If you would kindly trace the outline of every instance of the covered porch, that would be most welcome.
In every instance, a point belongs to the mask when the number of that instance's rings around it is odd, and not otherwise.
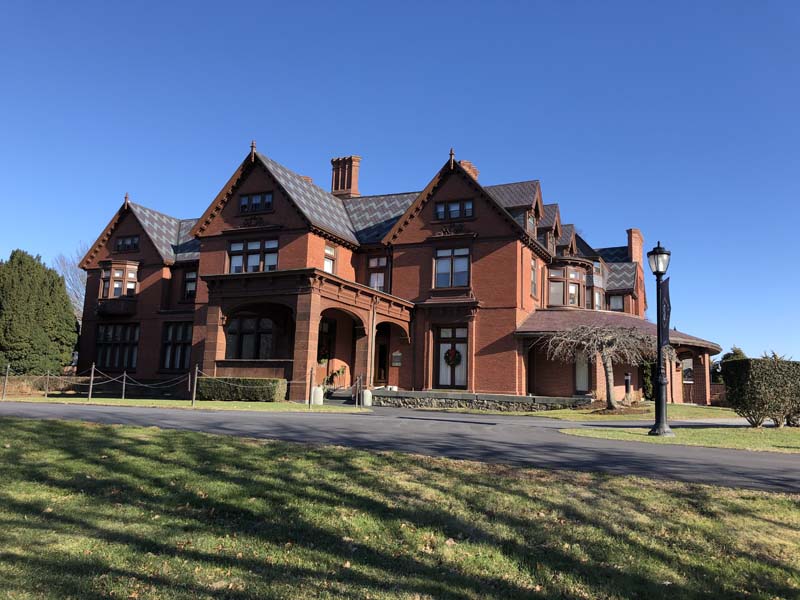
[[[520,354],[524,359],[527,393],[531,395],[564,396],[591,395],[600,400],[605,400],[605,373],[599,360],[591,357],[571,363],[562,363],[549,360],[543,347],[538,341],[544,339],[549,334],[582,326],[603,326],[625,328],[634,328],[656,336],[655,324],[632,315],[618,312],[563,308],[542,310],[532,313],[516,330]],[[711,404],[710,373],[710,357],[720,352],[721,348],[716,344],[676,330],[670,330],[671,344],[678,356],[678,362],[669,362],[666,370],[668,383],[667,392],[667,402],[705,404]],[[614,393],[619,399],[625,395],[625,374],[630,374],[632,391],[641,394],[643,383],[641,368],[633,365],[616,365],[614,371]],[[683,379],[684,367],[688,361],[692,366],[693,381],[688,391]]]
[[[208,286],[209,298],[205,319],[205,344],[201,370],[219,376],[242,377],[275,377],[287,379],[289,400],[306,400],[311,386],[325,383],[333,387],[349,387],[358,377],[367,386],[405,384],[400,368],[404,359],[410,362],[412,349],[410,326],[413,304],[404,300],[316,269],[298,269],[279,271],[202,276]]]

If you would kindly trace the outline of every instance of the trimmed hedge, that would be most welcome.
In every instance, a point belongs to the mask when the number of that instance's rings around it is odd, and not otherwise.
[[[729,360],[722,362],[722,373],[726,388],[726,399],[732,409],[755,427],[760,427],[767,418],[773,420],[778,428],[785,424],[796,425],[800,419],[800,362],[771,358],[760,359],[747,359]]]
[[[271,378],[201,377],[197,380],[197,400],[234,401],[255,401],[267,402],[282,401],[286,399],[288,383],[286,379]]]

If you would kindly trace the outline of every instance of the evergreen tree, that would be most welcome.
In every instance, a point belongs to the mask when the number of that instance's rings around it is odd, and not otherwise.
[[[7,262],[0,262],[0,370],[10,363],[13,372],[40,374],[47,371],[57,372],[70,362],[77,337],[76,321],[63,279],[58,273],[44,265],[40,257],[34,257],[21,250],[14,250]]]

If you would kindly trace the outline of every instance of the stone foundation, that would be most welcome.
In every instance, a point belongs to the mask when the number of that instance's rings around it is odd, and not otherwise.
[[[402,390],[394,392],[379,389],[372,392],[373,406],[412,408],[446,408],[479,409],[509,412],[550,410],[568,408],[575,408],[589,404],[592,399],[584,397],[558,397],[524,396],[493,394],[479,394],[456,392],[418,391],[408,391]]]

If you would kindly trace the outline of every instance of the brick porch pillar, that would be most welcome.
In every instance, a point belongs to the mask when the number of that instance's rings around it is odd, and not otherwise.
[[[697,404],[708,405],[711,398],[709,368],[709,356],[707,352],[695,355],[693,359],[693,374],[694,378],[693,389],[693,396],[692,401]]]
[[[368,371],[370,354],[369,337],[367,328],[363,325],[357,324],[354,326],[355,348],[353,370],[353,380],[362,375],[362,385],[368,385]]]
[[[309,381],[311,367],[316,367],[317,360],[318,338],[320,318],[320,297],[318,292],[312,289],[310,292],[298,295],[295,316],[295,332],[293,358],[292,379],[289,385],[288,399],[298,401],[307,401],[310,385],[319,383],[322,378],[315,376],[313,380]]]
[[[222,327],[225,320],[220,307],[216,305],[209,305],[206,312],[205,333],[205,338],[203,350],[203,354],[200,365],[200,369],[210,375],[215,375],[215,364],[218,359],[224,358],[224,351],[220,341],[222,337]]]

